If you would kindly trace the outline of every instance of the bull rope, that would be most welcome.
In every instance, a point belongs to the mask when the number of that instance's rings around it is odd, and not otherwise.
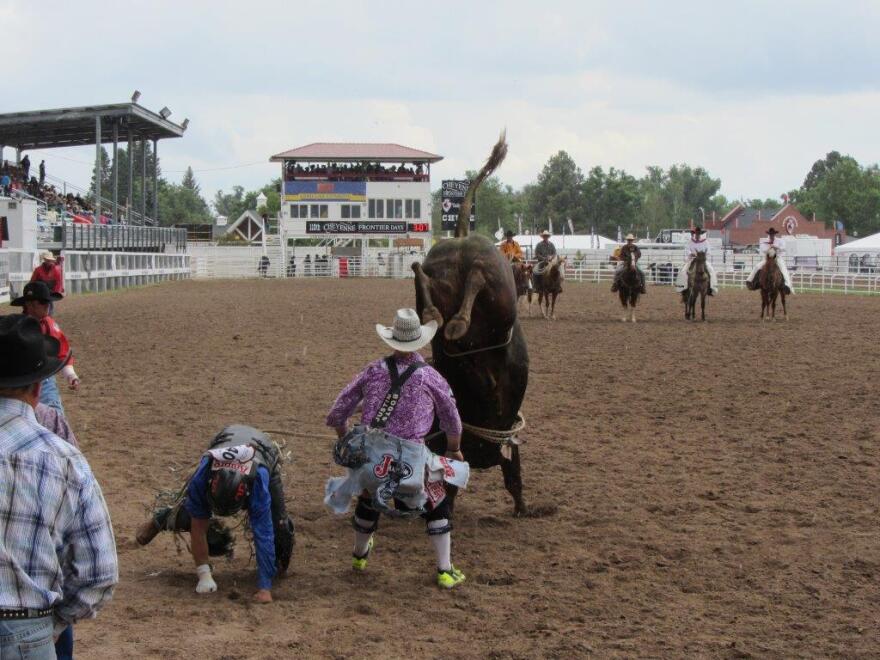
[[[451,353],[444,347],[443,350],[444,354],[449,357],[460,357],[483,352],[505,347],[512,341],[513,329],[512,326],[508,333],[506,340],[502,343],[495,345],[471,350]]]
[[[523,414],[518,411],[516,420],[511,428],[506,430],[494,429],[476,426],[462,421],[462,428],[473,435],[490,442],[504,446],[509,445],[518,445],[523,442],[516,435],[526,427],[526,422]]]

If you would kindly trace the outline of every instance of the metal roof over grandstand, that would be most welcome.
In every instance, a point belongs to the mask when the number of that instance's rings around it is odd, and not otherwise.
[[[179,125],[133,102],[116,104],[78,107],[0,114],[0,144],[25,150],[30,149],[96,144],[98,136],[96,121],[100,116],[100,135],[102,144],[114,141],[114,124],[118,135],[124,139],[129,129],[139,139],[155,140],[182,137],[186,129],[186,125]]]
[[[439,162],[443,157],[432,153],[392,143],[312,143],[271,156],[270,162],[278,162],[286,160],[331,161],[371,161],[414,162]]]

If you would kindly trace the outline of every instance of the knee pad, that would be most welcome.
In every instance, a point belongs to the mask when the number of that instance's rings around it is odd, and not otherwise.
[[[378,521],[381,513],[373,507],[370,500],[359,496],[357,505],[354,514],[354,516],[362,520],[374,522]]]
[[[451,521],[445,518],[426,521],[426,531],[429,536],[442,535],[451,532],[453,528]]]
[[[357,532],[365,534],[372,534],[378,529],[378,517],[374,520],[371,521],[369,526],[362,524],[363,518],[362,518],[356,514],[352,518],[352,526],[355,530]]]

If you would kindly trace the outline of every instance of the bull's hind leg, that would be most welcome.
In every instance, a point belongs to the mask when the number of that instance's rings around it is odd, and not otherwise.
[[[475,261],[465,283],[465,288],[461,306],[459,310],[450,320],[447,324],[444,333],[447,340],[457,340],[464,336],[469,329],[473,304],[477,296],[486,283],[482,267]]]
[[[420,263],[416,262],[412,266],[415,276],[415,283],[417,299],[422,301],[423,306],[422,315],[422,323],[427,323],[432,320],[437,321],[439,327],[443,327],[444,321],[441,313],[434,305],[430,294],[431,282],[430,277],[424,273]]]
[[[526,515],[527,509],[522,493],[523,489],[519,448],[517,445],[510,445],[511,450],[509,459],[502,457],[500,463],[503,475],[505,487],[514,499],[514,514],[518,516]]]

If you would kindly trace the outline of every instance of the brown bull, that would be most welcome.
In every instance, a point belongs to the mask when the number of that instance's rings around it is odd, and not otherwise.
[[[417,309],[424,322],[434,319],[442,326],[432,341],[433,365],[447,380],[452,388],[465,429],[462,438],[462,452],[472,467],[480,469],[501,465],[505,486],[513,497],[516,514],[526,514],[526,506],[523,500],[519,448],[516,444],[504,444],[485,436],[501,435],[515,426],[528,381],[528,356],[525,338],[517,319],[517,293],[511,266],[489,240],[481,236],[467,236],[470,209],[477,186],[503,161],[507,148],[503,134],[486,165],[471,184],[460,210],[455,238],[440,242],[431,249],[423,264],[414,264]],[[435,434],[429,443],[433,451],[444,452],[446,440],[442,434]],[[499,432],[495,434],[476,431],[475,427]]]

